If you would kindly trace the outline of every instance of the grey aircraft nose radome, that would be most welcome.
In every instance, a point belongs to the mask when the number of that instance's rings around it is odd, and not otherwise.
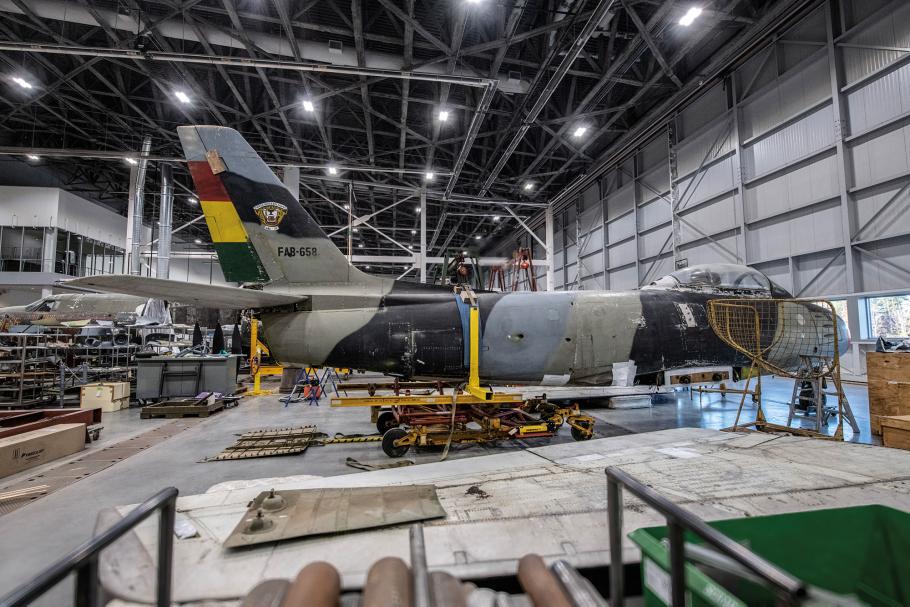
[[[70,281],[77,286],[103,291],[123,292],[212,307],[258,310],[272,355],[284,364],[347,367],[394,374],[406,378],[463,379],[468,373],[468,307],[451,287],[406,283],[366,274],[353,266],[236,130],[214,126],[190,126],[177,128],[219,260],[228,281],[257,285],[258,289],[194,284],[134,276],[98,276]],[[579,291],[553,292],[477,293],[481,322],[480,379],[488,383],[563,384],[603,384],[612,381],[612,364],[633,360],[640,375],[693,366],[747,365],[749,361],[720,340],[708,323],[707,304],[711,299],[737,297],[790,297],[763,274],[746,266],[719,264],[684,268],[640,290],[611,292]],[[777,332],[798,331],[810,350],[825,351],[834,347],[829,312],[801,302],[813,316],[826,315],[828,329],[807,333],[778,319]],[[844,325],[837,323],[843,347],[847,342]]]

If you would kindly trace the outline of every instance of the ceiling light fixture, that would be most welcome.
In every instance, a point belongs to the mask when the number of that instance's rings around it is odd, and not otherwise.
[[[523,189],[526,191],[530,191],[534,189],[534,183],[529,181],[528,181],[523,184]]]
[[[449,112],[446,110],[440,110],[438,114],[438,120],[442,122],[446,122],[448,120],[449,116]]]
[[[482,236],[478,234],[479,235],[475,235],[475,240],[479,240],[483,237]]]
[[[350,208],[351,208],[349,204],[345,204],[343,208],[346,210],[350,210]]]
[[[138,162],[135,158],[127,157],[124,161],[130,165],[134,166],[138,164]]]
[[[435,175],[433,172],[427,172],[426,171],[425,176],[426,181],[431,181],[434,179]]]
[[[328,168],[328,173],[331,175],[335,175],[338,173],[338,169],[334,165],[330,165]]]
[[[36,161],[40,160],[40,158],[38,155],[30,154],[26,156],[29,160]]]
[[[174,91],[174,95],[181,103],[188,104],[190,103],[190,98],[185,92],[178,90]]]
[[[498,215],[496,215],[493,217],[493,221],[495,222],[499,222],[501,219],[502,218]]]
[[[693,6],[688,9],[688,10],[679,21],[679,24],[683,26],[690,26],[694,22],[696,18],[702,14],[703,10],[702,8]]]
[[[29,82],[24,79],[20,77],[13,77],[12,79],[14,83],[25,89],[32,89],[33,87]]]
[[[370,266],[369,265],[366,265],[365,264],[364,269],[369,270],[370,268]]]
[[[198,204],[198,199],[195,197],[191,196],[187,199],[189,203],[194,205]]]
[[[198,245],[202,244],[202,240],[197,238],[197,239],[194,240],[194,243]]]
[[[411,235],[415,235],[417,234],[417,230],[413,229],[411,231]]]
[[[354,226],[353,231],[355,233],[359,232],[359,230],[356,226],[355,228]]]
[[[311,101],[307,99],[302,101],[303,108],[306,112],[310,112],[311,113],[315,111],[315,107],[312,101]]]
[[[419,214],[421,212],[421,208],[418,206],[419,207],[415,207],[415,212]]]
[[[586,126],[578,126],[573,133],[573,137],[578,138],[582,137],[587,131],[588,130]]]

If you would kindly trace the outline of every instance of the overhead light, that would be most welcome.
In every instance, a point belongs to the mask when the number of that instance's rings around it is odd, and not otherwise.
[[[468,255],[468,252],[466,251],[462,251],[462,255]]]
[[[370,266],[369,265],[366,265],[365,264],[364,269],[369,270],[370,268]]]
[[[475,240],[479,240],[483,237],[482,236],[478,234],[479,235],[475,235]]]
[[[352,231],[355,233],[359,232],[359,229],[356,227],[354,227]]]
[[[346,210],[350,210],[350,208],[351,208],[349,204],[345,204],[343,208]]]
[[[358,248],[364,248],[364,244],[362,243],[358,243]]]
[[[442,122],[446,122],[448,120],[449,116],[449,112],[446,110],[440,110],[438,114],[438,120]]]
[[[307,99],[302,102],[303,107],[306,112],[311,112],[311,113],[315,111],[315,107],[313,103],[309,100]]]
[[[126,163],[127,163],[134,166],[138,164],[138,161],[134,158],[130,157],[126,157],[125,159]]]
[[[421,207],[417,206],[416,208],[415,206],[415,212],[419,214],[421,211]]]
[[[24,79],[20,77],[13,77],[13,82],[25,89],[32,89],[33,87],[29,82]]]
[[[198,245],[202,244],[202,240],[197,238],[197,239],[194,240],[194,243]]]
[[[328,173],[331,175],[335,175],[338,173],[338,169],[334,165],[330,165],[328,168]]]
[[[692,6],[688,10],[679,21],[679,25],[687,26],[691,25],[698,16],[703,12],[703,8]]]
[[[501,219],[502,218],[498,215],[496,215],[493,217],[493,221],[496,222],[500,221]]]
[[[37,155],[32,154],[28,154],[27,157],[29,160],[36,161],[40,160],[40,157]]]
[[[530,181],[528,181],[523,184],[523,189],[526,191],[530,191],[534,189],[534,183]]]
[[[433,172],[426,172],[425,174],[425,178],[427,181],[431,181],[434,179],[435,175]]]
[[[415,235],[417,234],[417,230],[413,229],[411,231],[411,235]]]
[[[178,90],[174,91],[174,95],[181,103],[188,104],[191,102],[190,98],[185,92]]]
[[[574,138],[579,138],[581,137],[587,132],[588,128],[585,126],[578,126],[573,133]]]
[[[412,250],[414,249],[414,246],[412,245],[408,245],[408,248]]]

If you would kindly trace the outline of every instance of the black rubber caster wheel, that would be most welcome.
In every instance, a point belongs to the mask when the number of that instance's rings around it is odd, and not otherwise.
[[[410,448],[411,445],[395,446],[394,442],[408,435],[406,431],[400,428],[393,428],[385,432],[382,439],[382,448],[385,454],[390,457],[397,458],[404,456]]]
[[[384,411],[379,414],[376,424],[377,429],[380,434],[384,435],[388,430],[399,427],[399,423],[392,411]]]

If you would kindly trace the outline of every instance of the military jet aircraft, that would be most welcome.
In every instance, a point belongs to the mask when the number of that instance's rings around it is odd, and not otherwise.
[[[387,373],[407,378],[463,379],[468,373],[468,306],[450,287],[405,283],[364,273],[352,265],[237,131],[215,126],[190,126],[177,129],[219,259],[227,280],[255,284],[255,288],[203,285],[134,276],[107,275],[73,280],[73,285],[104,291],[125,292],[214,307],[259,310],[268,344],[277,361],[297,365],[349,367]],[[720,265],[684,268],[640,290],[613,292],[576,291],[554,292],[477,293],[481,322],[479,376],[489,384],[519,383],[535,385],[601,385],[611,380],[613,363],[633,360],[640,375],[678,368],[714,365],[743,365],[748,362],[718,338],[707,322],[706,303],[718,297],[780,297],[789,295],[759,272],[746,266]],[[833,318],[822,318],[829,330],[805,333],[780,321],[777,331],[797,333],[809,350],[833,349]],[[847,347],[847,327],[837,318],[841,347]]]
[[[79,293],[55,294],[48,296],[26,305],[4,307],[0,308],[0,321],[4,326],[21,325],[56,326],[78,327],[93,323],[134,324],[169,324],[170,320],[167,301],[131,295],[102,293]]]

